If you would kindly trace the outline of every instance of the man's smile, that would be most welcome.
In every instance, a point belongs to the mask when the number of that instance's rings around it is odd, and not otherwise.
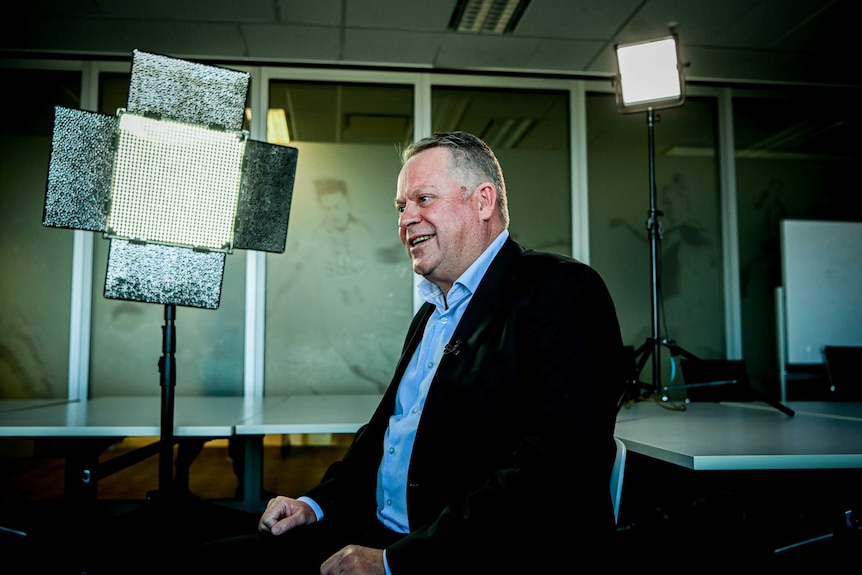
[[[421,235],[414,238],[409,238],[409,246],[414,247],[430,239],[431,239],[432,235]]]

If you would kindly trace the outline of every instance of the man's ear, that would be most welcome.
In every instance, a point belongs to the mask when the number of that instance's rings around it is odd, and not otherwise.
[[[484,182],[479,185],[473,195],[478,203],[480,216],[483,220],[487,220],[491,219],[496,211],[496,206],[497,194],[496,187],[490,182]]]

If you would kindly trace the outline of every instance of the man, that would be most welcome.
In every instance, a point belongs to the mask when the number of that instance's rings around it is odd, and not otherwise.
[[[343,459],[331,465],[320,484],[298,499],[280,496],[271,500],[261,517],[255,546],[209,546],[206,554],[231,573],[240,565],[244,572],[405,575],[456,573],[519,573],[568,572],[606,550],[614,529],[609,480],[614,454],[613,433],[617,401],[624,389],[622,343],[614,305],[603,281],[592,268],[565,256],[525,250],[509,236],[505,182],[495,155],[482,140],[462,131],[424,138],[405,150],[395,198],[400,237],[412,261],[413,271],[423,277],[419,290],[425,302],[410,326],[393,379],[371,420],[359,431]]]

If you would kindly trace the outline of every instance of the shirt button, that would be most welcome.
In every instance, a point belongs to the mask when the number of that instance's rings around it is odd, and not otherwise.
[[[392,506],[392,501],[391,499],[387,499],[386,503],[388,507],[389,506]]]
[[[433,367],[433,362],[429,361],[427,365],[427,366],[429,369]]]
[[[393,447],[390,447],[389,449],[389,453],[392,454],[394,454],[395,450]]]
[[[419,411],[418,407],[413,407],[412,412],[413,413],[415,414],[419,412]]]
[[[445,325],[446,324],[448,323],[448,317],[444,317],[442,318],[441,319],[441,323]]]

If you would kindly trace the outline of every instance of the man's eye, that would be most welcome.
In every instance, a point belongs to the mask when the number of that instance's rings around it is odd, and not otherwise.
[[[402,213],[405,211],[406,207],[402,205],[398,205],[400,206],[396,206],[396,210],[398,213]]]

